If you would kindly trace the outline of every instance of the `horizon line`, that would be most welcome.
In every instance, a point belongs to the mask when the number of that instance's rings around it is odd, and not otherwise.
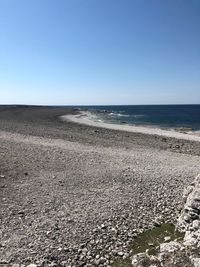
[[[0,104],[0,106],[27,106],[44,107],[76,107],[83,106],[81,107],[94,106],[176,106],[174,105],[178,106],[195,105],[200,105],[200,103],[196,104],[198,103],[189,104],[191,103],[177,104],[18,104],[12,103],[14,104]]]

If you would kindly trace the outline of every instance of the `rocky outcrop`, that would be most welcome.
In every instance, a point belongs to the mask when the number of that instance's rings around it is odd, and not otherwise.
[[[185,190],[183,194],[184,206],[176,226],[177,230],[184,233],[183,241],[179,242],[173,241],[166,243],[162,243],[157,250],[157,255],[152,256],[148,255],[148,252],[137,254],[132,257],[132,266],[135,267],[193,267],[200,267],[200,174],[191,185]]]
[[[184,207],[180,216],[177,223],[177,229],[182,232],[185,232],[184,243],[185,246],[193,246],[200,249],[200,174],[195,180],[184,192],[184,196],[183,196],[185,203]]]
[[[200,175],[198,175],[194,182],[185,190],[183,196],[185,203],[184,207],[180,216],[177,223],[177,229],[180,231],[185,233],[183,244],[186,250],[190,256],[191,263],[196,267],[200,267]]]

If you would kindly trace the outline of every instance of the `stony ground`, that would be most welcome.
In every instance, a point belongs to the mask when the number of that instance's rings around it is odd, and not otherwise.
[[[161,235],[160,241],[154,248],[152,252],[150,246],[148,250],[145,250],[141,253],[136,253],[130,258],[129,265],[123,263],[123,267],[127,266],[138,267],[184,267],[200,267],[200,174],[195,179],[189,186],[185,188],[183,196],[184,205],[175,227],[178,232],[176,236],[166,236],[169,232],[165,231],[165,237],[163,241],[161,240],[162,236]],[[157,227],[144,233],[143,235],[150,231],[151,233],[151,237],[153,237],[153,232],[161,229],[163,227]],[[147,239],[152,243],[152,239],[146,238]],[[155,243],[156,236],[154,235],[155,239],[153,239]]]
[[[128,247],[136,234],[162,221],[169,222],[175,222],[182,206],[181,197],[183,188],[189,184],[200,171],[199,144],[168,139],[164,139],[154,136],[137,135],[87,127],[59,121],[57,117],[68,112],[64,109],[56,109],[25,107],[17,108],[4,107],[0,109],[0,182],[1,191],[0,198],[0,266],[11,266],[15,263],[26,266],[31,263],[41,266],[108,266],[112,264],[113,256],[128,257]]]

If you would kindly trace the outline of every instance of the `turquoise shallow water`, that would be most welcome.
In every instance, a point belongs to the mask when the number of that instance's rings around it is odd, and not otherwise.
[[[153,125],[161,127],[184,128],[189,128],[192,130],[200,130],[200,105],[132,105],[126,106],[121,105],[117,106],[78,106],[78,108],[91,111],[95,113],[99,119],[105,122],[121,124],[144,125]]]

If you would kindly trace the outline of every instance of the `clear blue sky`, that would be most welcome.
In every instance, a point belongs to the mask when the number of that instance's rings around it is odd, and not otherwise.
[[[54,0],[0,0],[0,103],[51,104],[139,104],[200,103],[200,0],[194,0]]]

